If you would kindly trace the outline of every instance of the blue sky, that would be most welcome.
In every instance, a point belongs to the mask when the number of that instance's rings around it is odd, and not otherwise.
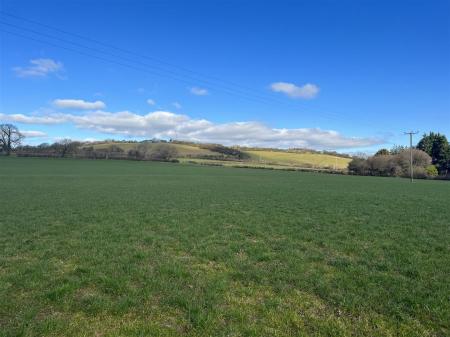
[[[369,151],[398,144],[407,144],[408,140],[403,131],[412,130],[441,132],[450,137],[450,1],[407,1],[156,1],[94,0],[48,1],[1,0],[0,35],[0,122],[14,122],[28,136],[27,143],[52,142],[60,138],[85,139],[140,139],[156,137],[245,145],[334,149],[346,152]]]

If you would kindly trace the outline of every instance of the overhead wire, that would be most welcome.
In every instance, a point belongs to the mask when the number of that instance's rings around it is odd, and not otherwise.
[[[235,85],[253,92],[248,92],[229,87],[207,80],[199,78],[202,77],[214,78],[216,77],[206,76],[198,73],[149,56],[144,56],[137,53],[78,34],[69,32],[52,26],[28,19],[0,10],[0,14],[47,28],[68,35],[125,53],[147,59],[176,68],[182,71],[191,73],[199,77],[196,77],[184,74],[178,74],[172,70],[163,68],[119,55],[56,36],[13,24],[9,22],[0,21],[0,24],[31,33],[48,39],[52,39],[108,56],[114,59],[111,59],[85,52],[49,41],[40,39],[19,33],[10,31],[0,28],[0,31],[40,43],[46,44],[85,56],[97,59],[101,61],[119,65],[132,69],[161,77],[165,77],[191,85],[196,85],[200,82],[213,89],[218,89],[229,95],[264,104],[274,103],[298,109],[298,107],[272,97],[259,96],[253,93],[254,89],[239,85]],[[331,120],[342,120],[342,116],[338,117],[336,114],[324,113],[323,112],[318,115]],[[357,124],[371,127],[372,125],[359,122]],[[234,83],[229,81],[221,81],[224,83]],[[115,57],[123,61],[116,61]]]

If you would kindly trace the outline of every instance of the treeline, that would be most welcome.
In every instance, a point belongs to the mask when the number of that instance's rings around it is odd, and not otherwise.
[[[176,162],[177,150],[165,142],[146,142],[136,143],[136,145],[126,151],[120,146],[113,144],[105,146],[93,145],[89,143],[83,143],[66,139],[61,141],[50,144],[45,143],[35,146],[25,145],[27,146],[18,146],[15,150],[16,155],[20,157],[58,157],[62,158],[66,157],[75,158],[100,159],[118,159],[141,160],[168,161]]]
[[[415,178],[436,178],[450,179],[450,148],[446,136],[441,134],[431,132],[428,134],[424,134],[416,147],[412,149],[412,158],[413,174]],[[390,150],[386,149],[381,149],[374,155],[367,158],[362,158],[356,157],[349,163],[348,167],[349,173],[360,175],[403,177],[410,177],[411,155],[410,149],[402,146],[397,146]]]
[[[51,144],[45,143],[35,146],[27,145],[23,146],[19,145],[13,150],[17,157],[66,157],[77,158],[100,159],[119,159],[142,160],[165,161],[176,162],[179,154],[175,145],[182,143],[169,141],[152,139],[139,142],[127,142],[122,145],[116,141],[112,144],[105,142],[86,143],[66,139]],[[199,144],[199,148],[210,150],[212,154],[183,155],[186,157],[195,158],[221,160],[241,160],[248,159],[250,156],[238,149],[216,144]]]
[[[382,176],[403,177],[410,177],[410,150],[403,150],[395,154],[377,154],[366,159],[362,158],[355,158],[349,163],[348,168],[350,173],[360,175]],[[428,154],[421,150],[413,149],[413,173],[416,178],[423,178],[435,176],[437,175],[437,169],[431,164],[432,160]]]
[[[249,159],[250,157],[248,154],[241,151],[237,148],[224,146],[219,144],[200,144],[199,147],[203,149],[206,149],[219,154],[219,158],[216,159],[228,159],[230,158],[236,160],[240,160]]]

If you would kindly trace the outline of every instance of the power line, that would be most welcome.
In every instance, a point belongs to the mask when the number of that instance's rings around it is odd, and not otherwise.
[[[139,61],[137,62],[129,58],[124,57],[102,50],[71,41],[52,35],[44,33],[31,29],[0,21],[1,24],[25,31],[48,38],[55,39],[76,46],[112,57],[116,57],[127,62],[135,63],[153,69],[150,71],[146,71],[155,75],[163,77],[165,76],[191,85],[200,82],[208,83],[212,88],[217,85],[208,81],[181,74],[182,77],[172,71],[157,69],[159,68]],[[296,108],[294,105],[284,102],[274,98],[257,95],[222,86],[220,89],[228,94],[241,96],[241,97],[261,103],[276,103],[278,104]],[[137,69],[133,66],[123,64],[123,63],[107,59],[94,55],[89,54],[84,51],[83,52],[57,44],[56,43],[42,40],[15,32],[0,29],[0,31],[15,35],[38,42],[51,45],[60,48],[78,53],[89,57],[93,57],[104,61],[126,66],[138,70],[143,71],[143,69]],[[335,115],[331,114],[322,113],[322,115],[332,120]],[[162,71],[169,72],[168,76],[160,72]],[[192,82],[193,80],[197,82]]]
[[[131,64],[120,62],[113,60],[100,56],[91,54],[84,51],[77,50],[69,47],[60,45],[52,42],[25,35],[20,33],[14,32],[0,28],[0,31],[23,38],[37,42],[49,45],[79,54],[85,56],[98,59],[99,60],[115,64],[139,71],[148,73],[162,77],[168,77],[175,80],[191,85],[196,83],[178,76],[174,75],[168,75],[157,71],[135,66]],[[223,88],[219,89],[226,93],[233,96],[239,96],[242,98],[266,104],[270,102],[268,102],[268,98],[260,98],[251,96],[244,93],[241,93],[230,90],[230,89]]]
[[[174,72],[166,70],[162,70],[142,62],[136,61],[94,48],[77,43],[72,41],[68,41],[55,36],[35,31],[31,29],[20,27],[3,22],[0,21],[1,24],[28,31],[34,34],[43,36],[47,38],[51,38],[89,50],[112,57],[115,57],[126,62],[136,63],[145,67],[152,68],[151,72],[156,75],[163,77],[165,76],[191,85],[199,82],[203,82],[208,84],[214,88],[214,84],[207,81],[184,75],[179,75]],[[237,94],[252,99],[258,99],[262,102],[268,103],[272,103],[271,99],[267,97],[253,95],[240,91],[231,89],[230,88],[223,87],[219,89],[231,94]],[[1,29],[4,32],[15,35],[42,43],[49,44],[56,47],[80,53],[79,51],[47,41],[37,39],[21,34]],[[83,52],[83,55],[93,57],[98,57],[97,55],[93,55]],[[108,62],[114,62],[118,64],[117,62],[110,60]],[[161,72],[169,73],[167,75]],[[276,102],[282,104],[285,102]]]
[[[183,82],[192,85],[198,84],[199,80],[212,88],[216,87],[230,95],[237,94],[245,99],[249,99],[261,103],[276,103],[291,108],[298,109],[296,105],[281,100],[273,97],[262,96],[260,91],[236,83],[231,81],[225,81],[213,76],[208,76],[168,62],[152,57],[134,52],[111,44],[105,43],[99,40],[84,36],[80,34],[70,32],[53,26],[5,12],[0,9],[0,14],[11,17],[15,19],[30,23],[68,35],[125,53],[153,61],[193,74],[197,76],[209,78],[225,84],[218,84],[210,81],[187,75],[181,75],[169,70],[159,68],[155,66],[121,57],[95,48],[87,47],[81,44],[43,33],[27,28],[20,27],[13,25],[20,29],[31,31],[33,33],[57,39],[66,43],[77,45],[98,52],[125,60],[129,62],[134,62],[161,71],[169,72],[172,79],[178,80],[179,76],[186,77],[190,80],[183,79]],[[336,118],[336,114],[322,112],[320,115],[330,120],[342,120],[342,118]],[[372,127],[372,125],[360,123],[357,124]],[[238,90],[234,87],[242,88],[242,90]],[[159,74],[157,75],[162,77],[165,75]],[[7,25],[12,25],[8,22]],[[192,80],[197,82],[190,82]]]
[[[69,35],[88,41],[125,53],[148,59],[168,66],[176,68],[183,71],[192,73],[201,76],[222,81],[224,81],[216,77],[199,73],[200,72],[193,71],[184,67],[179,66],[157,58],[146,55],[142,55],[133,51],[118,47],[114,45],[106,43],[102,41],[71,32],[46,24],[33,20],[25,18],[9,13],[0,10],[0,14],[1,14],[20,20],[44,27],[50,29],[57,31],[64,34]],[[226,81],[234,86],[237,86],[251,90],[255,90],[240,84],[229,81]]]
[[[246,91],[240,91],[241,93],[253,95],[260,98],[275,101],[280,104],[290,105],[287,103],[279,100],[275,98],[262,96],[259,91],[230,81],[225,81],[215,77],[202,74],[170,63],[156,58],[141,54],[93,39],[82,35],[73,33],[45,24],[18,16],[13,14],[0,11],[0,14],[47,28],[68,35],[106,47],[115,50],[142,58],[154,61],[185,72],[193,74],[197,77],[193,77],[188,75],[180,75],[183,76],[187,76],[196,81],[200,81],[210,85],[216,85],[218,84],[198,77],[200,77],[210,78],[216,82],[220,82],[227,86],[227,90],[237,91],[234,87],[238,87]],[[35,34],[43,35],[48,37],[57,39],[64,42],[76,45],[102,53],[111,55],[111,53],[104,51],[88,47],[78,43],[53,36],[27,28],[25,28],[9,23],[1,23],[7,25],[20,29],[30,31]],[[157,66],[145,64],[147,66],[158,69]],[[164,69],[163,71],[174,73],[173,71]],[[124,59],[125,58],[115,55],[114,56]]]
[[[270,103],[275,103],[291,107],[298,108],[292,104],[287,103],[272,97],[268,97],[231,88],[206,80],[183,74],[178,74],[173,71],[161,68],[160,67],[125,57],[106,51],[88,46],[56,36],[6,22],[0,22],[1,24],[29,32],[38,36],[53,39],[98,53],[125,61],[125,63],[92,54],[45,40],[39,39],[26,35],[2,29],[0,31],[30,40],[77,53],[81,55],[97,59],[106,62],[115,64],[139,71],[162,77],[167,77],[190,85],[194,85],[202,82],[213,88],[218,87],[224,92],[230,95],[265,104]],[[149,56],[143,56],[137,53],[105,43],[101,41],[70,32],[42,23],[17,16],[0,10],[0,14],[37,25],[72,36],[125,53],[154,61],[160,63],[200,76],[214,78],[210,76],[205,76],[192,71]],[[338,117],[334,114],[321,113],[320,115],[330,120],[337,120],[341,121],[343,117]],[[256,92],[254,89],[248,89],[244,86],[236,85],[235,86]],[[358,121],[359,125],[372,127],[373,125],[365,124]],[[139,63],[139,68],[134,65]],[[219,81],[226,83],[226,82],[219,79]],[[355,122],[350,121],[353,125]]]

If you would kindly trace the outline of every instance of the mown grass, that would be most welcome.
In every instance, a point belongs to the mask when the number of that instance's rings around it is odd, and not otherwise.
[[[149,162],[14,158],[0,158],[0,187],[2,195],[0,210],[0,336],[448,336],[450,318],[449,295],[450,183],[435,181],[418,181],[412,185],[404,179],[343,176],[307,173],[197,166]]]

